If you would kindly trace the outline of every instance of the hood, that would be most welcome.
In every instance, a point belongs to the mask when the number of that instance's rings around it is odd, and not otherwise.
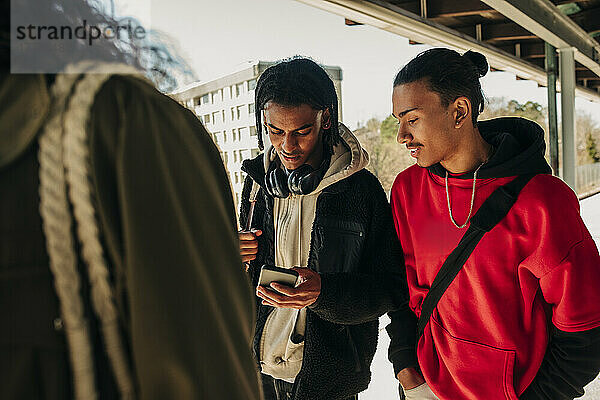
[[[542,173],[547,174],[553,172],[544,157],[545,151],[544,132],[540,125],[527,119],[518,117],[502,117],[478,122],[478,128],[483,139],[495,147],[495,152],[489,161],[483,166],[478,174],[479,178],[497,178],[528,174]],[[429,171],[438,176],[445,176],[446,171],[439,163],[427,168]],[[463,179],[472,179],[474,173],[471,172],[457,176],[452,177]]]
[[[369,156],[365,149],[363,149],[358,140],[350,130],[340,122],[339,129],[341,140],[334,148],[329,167],[320,183],[314,192],[321,191],[330,186],[344,179],[365,168],[369,162]],[[267,172],[270,163],[274,161],[277,156],[274,146],[270,145],[263,154],[258,155],[256,158],[244,161],[241,169],[253,178],[261,187],[264,183],[265,170]]]
[[[0,168],[4,167],[19,157],[31,144],[39,131],[50,109],[50,97],[46,81],[43,75],[17,74],[5,74],[0,77],[0,115]]]

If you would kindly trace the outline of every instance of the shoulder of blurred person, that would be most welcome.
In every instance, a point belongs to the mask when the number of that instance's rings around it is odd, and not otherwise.
[[[256,368],[250,354],[249,341],[254,313],[251,289],[242,269],[237,250],[236,220],[229,182],[217,148],[196,116],[172,99],[160,93],[148,82],[133,76],[113,76],[99,90],[90,113],[90,144],[93,181],[96,189],[100,221],[105,229],[105,239],[118,276],[122,277],[129,301],[128,309],[131,319],[131,346],[142,395],[157,399],[175,395],[197,397],[258,398]],[[236,376],[241,385],[224,387],[219,383],[224,376]],[[154,362],[159,359],[172,360],[170,366]]]
[[[242,271],[237,249],[234,208],[229,183],[216,147],[197,118],[173,100],[157,91],[149,82],[134,76],[113,75],[96,92],[91,110],[86,110],[90,161],[90,178],[99,228],[114,285],[119,316],[132,357],[136,383],[143,398],[197,398],[206,395],[226,398],[259,399],[256,369],[250,354],[249,341],[254,313],[251,289]],[[35,154],[25,157],[36,144],[50,105],[45,75],[3,75],[0,93],[13,101],[3,104],[0,116],[13,129],[0,134],[0,143],[7,145],[0,154],[4,172],[26,158],[37,165]],[[226,376],[237,376],[240,385],[224,387],[218,383]],[[38,118],[31,118],[30,104],[36,109]]]

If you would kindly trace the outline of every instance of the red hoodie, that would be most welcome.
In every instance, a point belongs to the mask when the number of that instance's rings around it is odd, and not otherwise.
[[[424,376],[434,393],[442,399],[516,399],[534,380],[546,354],[552,325],[564,332],[581,332],[600,326],[600,258],[594,242],[579,216],[579,203],[573,191],[559,179],[546,174],[539,174],[529,182],[508,214],[498,225],[485,235],[439,302],[417,346],[418,360]],[[391,200],[396,228],[405,256],[411,308],[419,317],[423,301],[441,265],[455,247],[466,230],[456,228],[450,221],[444,179],[429,170],[415,165],[399,174],[392,188]],[[466,220],[469,210],[473,180],[463,177],[448,178],[452,210],[455,220],[460,224]],[[514,177],[487,177],[478,179],[473,214],[497,187],[511,181]]]

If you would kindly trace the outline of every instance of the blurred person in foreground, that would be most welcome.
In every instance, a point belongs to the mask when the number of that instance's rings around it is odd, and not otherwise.
[[[218,152],[199,120],[140,76],[101,74],[11,74],[9,70],[9,1],[3,0],[1,17],[0,126],[0,307],[3,321],[0,333],[0,399],[260,399],[258,376],[250,351],[253,305],[249,281],[241,270],[231,189]],[[85,19],[89,25],[115,22],[82,1],[26,2],[19,2],[20,12],[50,14],[64,25],[75,26]],[[56,57],[47,60],[49,68],[84,61],[87,44],[74,40],[57,45]],[[114,56],[112,61],[128,62],[139,67],[135,55],[101,46],[95,50]],[[170,79],[169,58],[151,69]],[[93,61],[86,68],[94,71],[103,64]],[[80,59],[60,58],[67,54]]]

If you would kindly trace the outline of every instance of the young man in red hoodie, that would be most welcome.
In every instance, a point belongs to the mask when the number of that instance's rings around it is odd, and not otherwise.
[[[438,48],[423,52],[404,67],[394,79],[393,114],[398,119],[398,141],[406,146],[418,163],[399,174],[392,188],[391,199],[396,229],[404,252],[410,296],[410,307],[421,319],[417,350],[419,365],[427,383],[406,392],[407,397],[417,399],[572,399],[583,394],[583,387],[597,375],[600,367],[600,257],[593,240],[580,217],[578,200],[574,192],[558,178],[553,177],[544,156],[545,147],[543,131],[536,123],[520,118],[500,118],[477,122],[484,101],[479,80],[489,69],[484,55],[469,51],[463,55],[451,50]],[[447,287],[436,304],[425,300],[429,292],[437,291],[434,279],[447,259],[471,227],[479,209],[494,190],[518,178],[526,182],[506,214],[496,212],[498,223],[490,225]],[[390,360],[394,362],[394,318],[388,329],[391,337]]]

